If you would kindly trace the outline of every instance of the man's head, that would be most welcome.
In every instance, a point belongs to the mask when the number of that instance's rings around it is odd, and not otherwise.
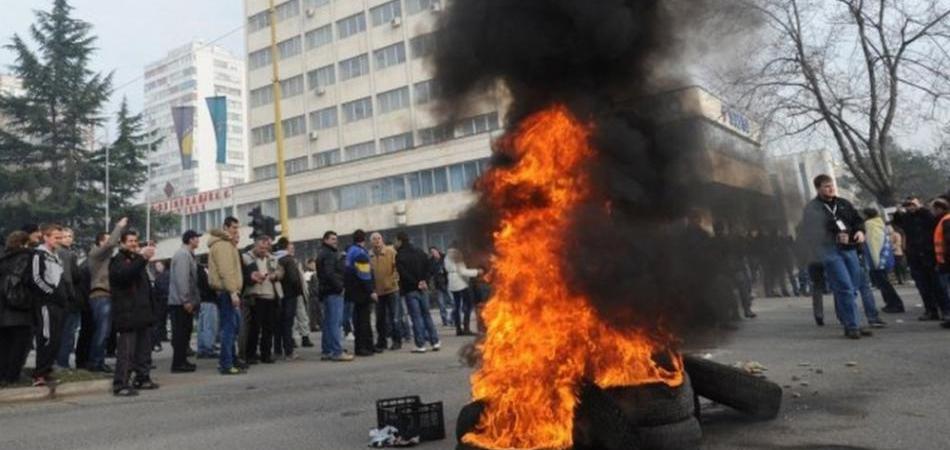
[[[395,241],[395,245],[397,248],[401,248],[410,244],[410,238],[406,232],[401,231],[397,235]]]
[[[108,240],[110,236],[110,234],[105,232],[100,232],[96,234],[96,239],[95,243],[97,247],[102,247]]]
[[[813,179],[813,184],[818,194],[822,199],[829,200],[833,199],[836,195],[836,189],[833,178],[826,174],[820,174]]]
[[[15,250],[22,249],[27,247],[29,243],[29,234],[24,231],[18,230],[13,232],[8,235],[5,244],[5,248],[8,253]]]
[[[921,206],[921,202],[919,198],[914,196],[908,196],[902,203],[902,207],[906,209],[906,210],[910,212],[914,212],[918,210]]]
[[[338,248],[338,235],[333,231],[326,231],[323,236],[322,243],[326,245],[335,249]]]
[[[931,203],[931,207],[933,211],[936,216],[941,217],[947,214],[950,210],[950,202],[942,198],[937,198]]]
[[[193,251],[199,247],[201,234],[193,230],[187,230],[182,236],[182,240],[183,244],[189,247]]]
[[[273,248],[274,251],[286,251],[287,255],[294,256],[295,254],[295,249],[294,244],[285,237],[280,237],[274,245]]]
[[[381,250],[385,244],[384,240],[382,236],[379,232],[375,232],[371,234],[370,239],[373,248],[377,250]]]
[[[877,209],[873,208],[866,208],[862,210],[862,213],[866,220],[868,220],[876,218],[880,215]]]
[[[356,245],[365,246],[366,236],[365,230],[358,229],[353,232],[353,243]]]
[[[260,235],[255,238],[254,251],[259,256],[263,256],[269,254],[271,250],[272,244],[272,237],[265,235]]]
[[[62,246],[66,248],[71,248],[74,242],[74,232],[71,228],[65,227],[62,232]]]
[[[55,250],[62,245],[63,233],[63,227],[57,224],[44,224],[40,226],[40,231],[43,244],[50,250]]]
[[[139,240],[139,235],[137,231],[131,230],[126,230],[121,234],[120,243],[121,248],[127,251],[135,253],[139,251],[140,247]]]
[[[223,228],[228,234],[236,245],[238,243],[239,239],[240,224],[239,220],[231,216],[225,218]]]
[[[43,235],[40,226],[34,223],[24,225],[20,230],[24,232],[29,236],[29,246],[34,247],[40,244],[43,240]]]
[[[313,258],[309,258],[306,262],[306,268],[308,271],[315,272],[317,268],[317,264],[315,259]]]
[[[432,258],[441,258],[442,255],[440,250],[438,248],[433,246],[429,248],[429,253]]]

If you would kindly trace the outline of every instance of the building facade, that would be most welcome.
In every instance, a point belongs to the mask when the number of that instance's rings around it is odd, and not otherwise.
[[[152,140],[158,142],[149,157],[151,173],[144,195],[151,203],[239,184],[247,180],[247,142],[245,96],[245,66],[243,60],[221,47],[192,42],[169,52],[164,58],[145,66],[144,90],[145,100],[143,115],[146,129]],[[225,96],[227,103],[227,162],[223,165],[216,163],[217,141],[206,99],[214,96]],[[183,162],[172,116],[172,108],[181,106],[194,107],[191,167],[186,169]]]

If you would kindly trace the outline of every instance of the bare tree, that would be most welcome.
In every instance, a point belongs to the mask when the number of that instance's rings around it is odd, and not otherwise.
[[[896,202],[894,175],[889,156],[896,128],[910,133],[922,121],[939,119],[950,91],[950,0],[739,0],[761,18],[761,36],[753,43],[742,64],[730,68],[724,77],[743,105],[758,113],[777,136],[796,136],[806,133],[819,133],[833,141],[854,178],[882,204],[891,205]]]

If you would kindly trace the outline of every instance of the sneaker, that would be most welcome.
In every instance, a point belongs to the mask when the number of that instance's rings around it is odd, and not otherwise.
[[[883,320],[879,319],[874,319],[876,320],[869,321],[869,325],[873,328],[884,328],[888,325]]]
[[[336,362],[349,362],[354,360],[354,356],[348,353],[343,353],[339,355],[331,357],[331,361]]]
[[[389,348],[390,351],[394,351],[399,350],[402,348],[402,344],[397,342],[398,343],[393,343]]]
[[[861,328],[858,330],[861,336],[869,337],[873,336],[873,332],[870,330],[865,328]]]
[[[918,318],[919,321],[935,321],[940,320],[939,315],[936,313],[925,313],[925,314],[919,317]]]
[[[147,379],[135,380],[133,383],[133,387],[137,390],[157,390],[160,386],[149,378],[145,378]]]
[[[223,370],[219,370],[219,374],[229,376],[232,375],[242,375],[246,373],[245,371],[236,367],[231,367],[231,368]]]
[[[327,354],[322,354],[320,358],[321,361],[328,361],[332,360],[332,356]]]
[[[295,354],[286,355],[284,359],[285,361],[289,362],[301,360],[301,358],[298,354],[294,353]]]
[[[113,387],[113,395],[117,397],[133,397],[139,395],[138,391],[133,388],[129,386],[122,386],[118,387]]]
[[[350,342],[354,342],[355,340],[355,335],[351,334],[348,334],[345,338],[346,341]]]
[[[412,351],[412,353],[426,353],[427,351],[428,350],[424,347],[415,347]]]
[[[896,314],[905,312],[905,309],[902,307],[886,306],[882,308],[881,307],[881,311],[885,313]]]
[[[197,366],[193,364],[188,363],[178,366],[171,366],[171,373],[187,373],[196,372]]]
[[[861,335],[861,334],[858,330],[854,329],[848,329],[850,330],[845,330],[844,334],[846,338],[853,339],[860,339]]]
[[[441,342],[437,342],[434,344],[432,344],[432,351],[435,352],[440,351],[441,347]]]
[[[33,377],[32,386],[35,387],[42,387],[47,386],[47,381],[46,377],[39,376],[41,377]]]

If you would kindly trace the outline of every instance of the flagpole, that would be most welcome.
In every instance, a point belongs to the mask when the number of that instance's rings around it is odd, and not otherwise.
[[[276,163],[279,194],[278,199],[281,230],[281,235],[289,240],[289,223],[286,190],[283,137],[281,106],[281,93],[278,60],[279,53],[276,38],[276,12],[274,0],[269,0],[269,15],[271,44],[270,49],[273,77],[273,92],[274,102],[276,153]]]

